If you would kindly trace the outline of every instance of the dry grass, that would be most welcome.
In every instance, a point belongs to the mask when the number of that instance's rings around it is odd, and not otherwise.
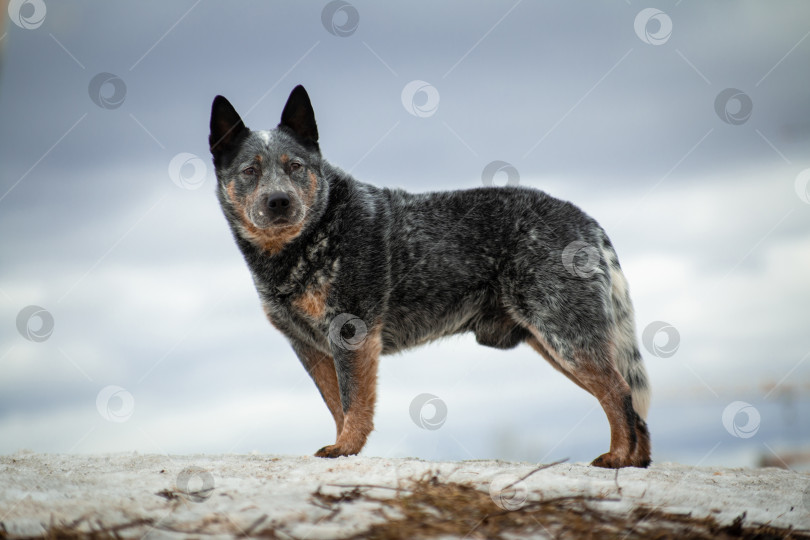
[[[385,520],[350,539],[413,539],[445,537],[499,539],[529,535],[552,538],[689,539],[721,540],[735,538],[760,539],[810,539],[810,534],[761,524],[745,524],[745,513],[738,517],[732,525],[719,525],[714,518],[696,518],[648,508],[637,508],[628,514],[619,514],[597,508],[604,499],[581,496],[559,497],[527,501],[514,510],[505,510],[494,503],[489,493],[469,484],[440,481],[436,475],[427,475],[395,490],[394,497],[372,496],[371,492],[386,488],[382,486],[346,486],[344,492],[338,495],[325,495],[320,490],[314,494],[314,499],[330,509],[336,515],[341,505],[360,500],[378,502],[381,506],[380,512]]]
[[[712,517],[698,518],[642,507],[623,514],[603,509],[605,499],[582,496],[572,496],[544,499],[537,493],[513,510],[505,510],[495,504],[488,492],[472,484],[443,481],[434,473],[395,487],[367,485],[338,486],[338,493],[329,493],[320,488],[312,496],[311,503],[330,512],[318,521],[330,521],[355,502],[370,502],[378,506],[379,523],[344,540],[411,539],[448,537],[478,539],[510,539],[529,535],[548,538],[685,539],[721,540],[734,538],[757,539],[810,539],[808,532],[746,523],[744,512],[730,525],[721,525]],[[212,533],[203,526],[197,531],[169,529],[154,520],[144,519],[109,527],[85,517],[70,523],[53,523],[41,538],[66,539],[90,538],[102,540],[125,537],[138,537],[150,529],[201,536]],[[281,523],[264,523],[262,517],[245,531],[234,532],[234,536],[296,540]],[[1,528],[0,538],[9,538]]]

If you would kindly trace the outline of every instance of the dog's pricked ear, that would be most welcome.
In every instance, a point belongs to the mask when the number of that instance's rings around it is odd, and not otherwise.
[[[315,150],[318,150],[318,132],[313,109],[308,95],[303,86],[299,85],[292,90],[281,116],[280,128],[285,128],[291,132],[302,144]]]
[[[214,159],[215,166],[224,165],[223,158],[233,152],[247,135],[249,132],[239,115],[229,101],[219,94],[214,100],[212,106],[210,125],[209,146]]]

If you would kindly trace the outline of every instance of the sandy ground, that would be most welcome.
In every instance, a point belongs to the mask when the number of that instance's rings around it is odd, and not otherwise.
[[[180,537],[193,533],[198,537],[246,535],[276,538],[346,538],[366,533],[372,526],[401,517],[397,510],[380,501],[406,492],[412,478],[473,486],[490,497],[485,502],[501,514],[516,513],[536,502],[560,497],[585,496],[606,513],[629,516],[639,509],[714,518],[718,524],[729,525],[745,511],[745,524],[763,524],[807,533],[810,529],[810,474],[776,469],[733,469],[694,467],[670,463],[655,464],[648,469],[601,470],[581,463],[562,463],[540,470],[536,464],[493,461],[428,462],[415,459],[391,459],[356,457],[327,460],[310,457],[254,455],[208,455],[174,456],[130,454],[96,455],[48,455],[23,452],[0,458],[0,538],[41,536],[56,531],[84,532],[109,531],[126,537],[147,538]],[[474,525],[466,534],[471,538],[482,537]],[[539,538],[553,535],[549,530],[533,535]],[[465,537],[461,529],[449,537]]]

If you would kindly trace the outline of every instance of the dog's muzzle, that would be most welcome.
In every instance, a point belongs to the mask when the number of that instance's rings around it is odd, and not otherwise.
[[[254,214],[256,225],[263,228],[270,226],[285,225],[293,222],[294,204],[289,194],[282,191],[276,191],[264,195],[257,203]]]

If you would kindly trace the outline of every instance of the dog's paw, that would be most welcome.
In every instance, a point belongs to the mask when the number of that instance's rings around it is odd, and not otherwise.
[[[649,456],[640,456],[634,455],[633,460],[632,466],[642,468],[648,468],[652,461]]]
[[[617,469],[633,465],[627,457],[621,457],[609,452],[596,458],[591,464],[592,466],[604,468]]]
[[[328,445],[320,449],[315,453],[315,457],[328,458],[336,458],[342,456],[354,455],[358,452],[352,452],[347,450],[343,448],[339,445],[335,444],[336,445]]]

